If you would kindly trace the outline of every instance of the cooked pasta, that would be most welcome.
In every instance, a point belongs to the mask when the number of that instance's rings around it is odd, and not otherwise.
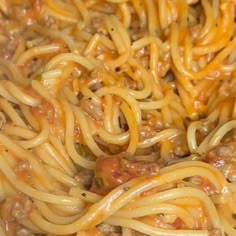
[[[236,62],[236,2],[232,0],[132,0],[0,0],[0,236],[60,235],[69,236],[173,236],[236,235]]]

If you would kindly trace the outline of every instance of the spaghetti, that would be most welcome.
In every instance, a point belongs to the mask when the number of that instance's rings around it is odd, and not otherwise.
[[[236,51],[235,12],[236,2],[232,0],[90,0],[34,0],[0,0],[0,235],[5,236],[53,235],[96,236],[135,236],[236,235],[236,140],[235,136],[236,126]]]

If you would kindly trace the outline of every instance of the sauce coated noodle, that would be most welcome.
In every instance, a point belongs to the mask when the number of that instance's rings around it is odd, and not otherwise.
[[[0,236],[19,236],[40,235],[115,236],[232,235],[236,235],[236,206],[235,202],[236,160],[236,122],[235,83],[236,69],[235,0],[177,0],[173,1],[167,0],[34,0],[1,0],[0,5],[0,204]]]

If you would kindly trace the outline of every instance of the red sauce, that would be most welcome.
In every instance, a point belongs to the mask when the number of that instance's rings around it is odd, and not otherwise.
[[[89,235],[98,236],[103,236],[103,234],[96,228],[92,228],[88,230],[85,232]]]
[[[182,229],[184,225],[181,219],[180,218],[176,218],[176,219],[172,224],[172,226],[176,229]]]
[[[26,160],[18,162],[18,165],[16,166],[14,170],[16,175],[17,175],[17,178],[21,181],[25,182],[26,183],[30,183],[31,179],[31,167],[30,163]]]
[[[91,191],[102,195],[107,193],[118,186],[136,177],[141,176],[150,175],[158,172],[159,166],[155,163],[151,163],[134,161],[130,161],[125,159],[120,155],[114,155],[116,156],[104,157],[105,156],[98,157],[96,163],[95,176],[91,190]]]

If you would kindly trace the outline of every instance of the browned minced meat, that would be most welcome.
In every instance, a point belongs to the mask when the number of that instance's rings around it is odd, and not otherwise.
[[[28,217],[29,212],[31,211],[33,206],[31,200],[27,197],[23,195],[15,195],[17,196],[8,197],[5,201],[1,203],[0,210],[1,217],[3,221],[5,224],[7,235],[12,236],[31,236],[35,235],[30,231],[32,230],[27,229],[21,224],[22,220],[27,219]]]
[[[5,27],[3,27],[3,20],[0,15],[0,36],[1,34],[0,41],[0,54],[2,58],[7,59],[11,58],[14,53],[15,50],[17,45],[17,42],[10,34],[6,33]]]
[[[6,1],[8,7],[4,10],[5,9],[0,9],[0,52],[1,58],[7,59],[11,59],[19,42],[23,37],[23,33],[27,26],[32,24],[33,22],[40,21],[42,17],[40,13],[42,2],[41,0],[28,0],[23,2],[15,1]]]
[[[204,160],[205,161],[219,169],[224,175],[227,179],[228,181],[232,182],[236,182],[236,141],[232,141],[227,143],[223,143],[217,146],[211,150],[205,155]]]
[[[105,223],[101,223],[101,224],[97,226],[97,228],[102,235],[107,236],[121,236],[121,228],[118,226],[110,225]]]
[[[100,121],[101,122],[103,118],[103,114],[102,107],[94,101],[89,99],[90,100],[86,99],[82,99],[79,104],[82,109],[91,117],[97,121]]]
[[[222,234],[220,229],[213,229],[209,231],[209,236],[223,236],[223,234]]]
[[[21,27],[21,23],[20,18],[23,15],[19,15],[25,13],[26,10],[22,10],[20,11],[16,9],[20,8],[19,6],[15,7],[16,6],[8,8],[11,11],[5,12],[1,12],[0,10],[0,36],[1,34],[0,41],[0,54],[2,58],[7,59],[11,58],[16,48],[18,41],[16,38],[20,38],[19,36]]]

